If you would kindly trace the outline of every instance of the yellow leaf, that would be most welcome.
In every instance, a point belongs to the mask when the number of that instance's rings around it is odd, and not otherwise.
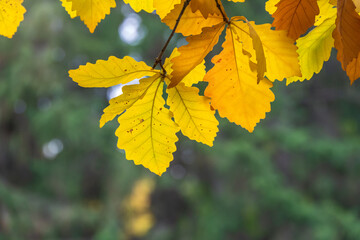
[[[93,33],[96,27],[101,20],[105,18],[106,15],[110,14],[110,12],[111,8],[115,8],[116,6],[115,0],[65,0],[70,4],[71,2],[72,6],[72,10],[73,11],[69,12],[69,9],[66,9],[69,13],[71,17],[72,12],[76,12],[77,16],[80,16],[80,18],[87,26],[90,32]]]
[[[137,101],[118,118],[120,125],[115,134],[118,136],[118,147],[125,150],[126,156],[128,160],[133,160],[136,165],[140,164],[147,168],[151,171],[159,175],[165,172],[173,158],[173,153],[176,149],[175,143],[178,139],[176,134],[180,128],[172,120],[172,115],[170,111],[164,107],[165,102],[162,96],[164,81],[157,75],[151,78],[153,82],[146,92],[142,99]]]
[[[218,122],[214,116],[215,112],[210,109],[209,98],[199,95],[199,89],[194,87],[188,87],[181,83],[173,88],[167,90],[168,96],[167,103],[170,107],[170,110],[173,112],[175,121],[180,127],[182,133],[190,139],[212,146],[218,130],[217,126]]]
[[[119,115],[129,108],[140,99],[142,98],[155,79],[159,78],[159,74],[158,74],[151,78],[145,78],[140,80],[141,84],[136,84],[124,86],[122,90],[124,92],[119,96],[114,98],[109,101],[109,106],[105,108],[100,120],[100,127],[102,127],[108,122],[114,119],[118,115]]]
[[[154,7],[156,10],[156,14],[158,14],[162,20],[165,16],[167,16],[170,11],[174,9],[175,5],[182,3],[181,6],[182,9],[183,1],[181,0],[154,0]]]
[[[78,69],[69,71],[69,76],[82,87],[110,87],[119,84],[125,84],[137,78],[141,78],[145,76],[152,76],[159,72],[158,70],[154,70],[143,62],[138,62],[130,57],[124,57],[122,60],[112,56],[106,61],[102,60],[98,60],[95,64],[88,63],[85,65],[79,67]]]
[[[176,30],[177,33],[181,33],[185,36],[193,35],[197,35],[202,32],[202,28],[206,27],[210,27],[220,23],[224,20],[221,15],[211,14],[205,19],[199,10],[193,12],[189,7],[185,9],[183,14]],[[177,19],[183,7],[183,0],[181,4],[176,5],[174,9],[164,18],[161,20],[166,24],[172,29],[174,28]]]
[[[22,6],[23,0],[0,0],[0,35],[2,35],[9,38],[12,38],[14,34],[15,34],[20,23],[24,18],[24,14],[27,10]]]
[[[76,11],[72,11],[72,2],[68,2],[67,0],[61,0],[62,4],[62,5],[68,13],[69,14],[71,18],[73,18],[77,17]]]
[[[336,12],[334,12],[333,16],[323,21],[320,25],[316,27],[305,36],[298,39],[297,43],[301,72],[303,77],[292,77],[287,79],[287,85],[293,82],[299,81],[303,81],[306,79],[311,79],[314,73],[319,73],[323,66],[324,61],[326,61],[330,58],[331,50],[334,45],[334,41],[332,37],[332,33],[335,28],[335,24]]]
[[[215,112],[210,109],[209,98],[198,95],[199,89],[191,86],[193,84],[203,80],[205,73],[205,66],[204,61],[195,68],[184,78],[182,82],[173,88],[167,89],[168,96],[167,103],[174,115],[175,122],[179,125],[183,134],[193,140],[212,146],[215,137],[218,130],[217,126],[218,122],[214,116]],[[164,66],[168,75],[172,73],[172,64],[171,60],[180,54],[177,48],[175,48],[170,57],[166,59]]]
[[[245,21],[247,24],[247,28],[245,28],[246,26],[242,24],[233,25],[237,27],[242,31],[247,33],[246,34],[250,36],[252,43],[248,41],[247,42],[243,41],[248,38],[247,37],[239,39],[239,41],[242,41],[243,45],[243,51],[247,51],[246,52],[251,54],[248,50],[244,50],[247,48],[251,48],[251,45],[255,52],[256,60],[257,82],[258,84],[264,77],[264,75],[266,71],[266,62],[263,45],[261,39],[252,25],[245,17],[236,17],[231,20],[234,22],[234,20],[239,19]]]
[[[266,61],[266,71],[265,75],[270,81],[279,80],[294,76],[301,76],[298,60],[297,47],[293,44],[293,40],[286,36],[286,31],[278,31],[272,30],[270,24],[255,25],[254,21],[249,23],[260,38],[259,44],[262,44]],[[252,57],[256,55],[254,48],[252,45],[249,29],[244,22],[238,21],[232,21],[231,23],[234,27],[238,37],[237,41],[241,41],[244,46],[243,50],[250,53]],[[255,57],[250,59],[256,63]]]
[[[154,5],[154,0],[124,0],[125,3],[129,4],[134,11],[139,12],[142,10],[146,11],[147,12],[151,13],[155,10]]]
[[[194,84],[198,83],[199,81],[203,81],[203,79],[206,73],[205,60],[203,60],[200,64],[193,69],[190,73],[185,76],[181,82],[185,84],[185,86],[191,87]],[[171,75],[172,71],[173,62],[171,60],[176,57],[180,55],[180,53],[177,48],[175,48],[172,53],[170,57],[165,60],[164,66],[167,72],[167,75]]]
[[[280,0],[268,0],[265,5],[265,9],[271,16],[277,9],[276,5],[278,4]]]
[[[264,78],[258,85],[256,82],[257,77],[255,72],[252,71],[249,64],[249,57],[243,53],[243,46],[238,39],[241,39],[238,28],[232,22],[226,30],[226,38],[223,44],[223,51],[211,60],[215,65],[206,75],[204,80],[210,83],[205,91],[205,96],[211,97],[211,104],[213,108],[218,110],[221,117],[225,117],[251,132],[259,121],[265,117],[266,112],[269,112],[271,108],[270,103],[275,99],[274,95],[271,91],[272,83]]]
[[[281,0],[276,4],[277,10],[271,15],[274,19],[272,26],[276,28],[276,30],[284,30],[288,31],[288,36],[295,40],[300,36],[305,33],[314,24],[315,20],[315,16],[319,14],[319,8],[317,4],[317,0]]]
[[[169,88],[176,86],[183,78],[187,75],[197,66],[201,63],[206,56],[213,48],[217,43],[222,32],[225,24],[223,22],[211,27],[203,28],[203,32],[199,35],[190,36],[186,38],[188,44],[179,48],[180,56],[174,58],[172,61],[174,63],[172,67],[173,71],[171,75],[171,83],[169,84]]]
[[[322,24],[322,22],[323,22],[329,18],[334,17],[332,16],[336,15],[337,10],[333,5],[329,3],[329,0],[318,0],[318,4],[320,12],[319,15],[316,16],[314,26],[318,26]]]
[[[245,0],[229,0],[227,1],[240,2],[245,2]]]

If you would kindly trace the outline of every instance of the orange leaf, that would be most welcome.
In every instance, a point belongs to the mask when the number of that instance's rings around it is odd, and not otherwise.
[[[215,65],[206,75],[204,81],[210,82],[205,91],[205,96],[210,97],[212,107],[218,110],[221,117],[225,117],[251,132],[253,131],[255,126],[261,119],[265,118],[265,114],[271,110],[270,104],[275,98],[271,90],[272,84],[269,80],[264,79],[258,84],[256,83],[257,73],[251,70],[249,62],[250,60],[243,50],[243,44],[237,39],[241,39],[239,32],[234,24],[230,24],[226,31],[226,38],[223,44],[223,51],[211,60]]]
[[[289,37],[295,40],[305,33],[310,27],[314,25],[315,20],[315,16],[319,14],[319,8],[316,0],[282,0],[276,5],[277,9],[272,16],[274,19],[272,26],[276,28],[276,30],[287,30]]]
[[[360,52],[357,57],[358,58],[354,58],[348,65],[346,69],[346,72],[350,79],[351,83],[351,84],[357,79],[360,77]]]
[[[357,58],[360,51],[360,16],[356,13],[354,4],[352,0],[338,0],[337,6],[338,10],[336,22],[336,27],[333,33],[333,37],[335,41],[335,47],[338,51],[337,58],[342,64],[342,68],[345,70],[350,62],[355,58]]]
[[[203,32],[199,35],[190,36],[186,38],[188,44],[179,48],[180,56],[174,58],[172,61],[174,63],[172,67],[173,71],[171,75],[171,82],[168,87],[171,88],[175,86],[192,70],[201,63],[208,53],[211,51],[218,41],[221,34],[224,28],[225,23],[223,22],[212,27],[203,28]]]
[[[197,35],[202,32],[202,28],[206,27],[210,27],[222,22],[223,20],[222,16],[215,14],[210,14],[206,19],[198,9],[194,13],[188,6],[183,14],[176,30],[177,33],[181,33],[185,36],[193,35]],[[166,24],[172,29],[174,28],[177,19],[183,7],[183,0],[181,4],[175,5],[174,9],[164,18],[161,20]]]

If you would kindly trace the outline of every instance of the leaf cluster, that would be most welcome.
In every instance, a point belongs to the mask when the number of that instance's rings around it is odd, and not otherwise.
[[[111,100],[100,121],[100,126],[120,115],[118,119],[120,125],[116,132],[118,139],[118,147],[125,150],[127,158],[159,175],[165,172],[173,158],[172,154],[176,150],[177,132],[181,130],[184,135],[193,140],[212,146],[218,130],[218,122],[214,115],[216,109],[220,116],[241,126],[251,132],[270,109],[275,97],[271,90],[274,81],[286,79],[287,84],[308,79],[321,70],[324,62],[328,60],[333,47],[337,48],[337,57],[352,83],[360,77],[360,0],[268,0],[265,7],[274,19],[273,23],[258,25],[242,16],[228,17],[220,0],[124,0],[137,12],[143,10],[150,13],[155,12],[166,25],[173,30],[168,40],[151,67],[143,62],[138,62],[129,57],[121,58],[111,57],[106,61],[100,60],[93,64],[89,63],[69,72],[70,77],[82,87],[109,87],[120,84],[126,84],[136,79],[140,79],[140,83],[123,87],[123,94]],[[64,7],[72,18],[79,17],[93,33],[98,24],[116,5],[115,0],[61,0]],[[9,18],[4,20],[5,29],[0,27],[0,34],[11,38],[22,19],[25,9],[21,6],[22,0],[19,0],[14,4],[7,0],[0,0],[0,10],[9,14]],[[170,57],[163,61],[164,52],[175,33],[180,33],[186,38],[187,44],[173,51]],[[205,72],[204,59],[219,41],[219,37],[225,31],[225,36],[221,53],[212,59],[213,68]],[[203,81],[209,83],[203,96],[199,95],[199,90],[191,85]],[[236,3],[243,0],[231,0]]]

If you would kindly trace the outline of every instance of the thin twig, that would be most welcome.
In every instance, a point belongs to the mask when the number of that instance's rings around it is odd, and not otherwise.
[[[223,10],[219,2],[219,0],[215,0],[217,7],[219,10],[223,18],[224,22],[228,23],[229,24],[230,22],[226,14]]]
[[[162,58],[165,51],[175,33],[176,30],[178,26],[182,16],[185,10],[189,4],[191,0],[186,0],[184,3],[183,7],[177,19],[174,27],[173,30],[170,35],[167,41],[159,54],[159,55],[155,60],[155,62],[152,68],[154,69],[159,63],[160,65],[160,66],[166,75],[166,71],[164,68],[162,64]]]

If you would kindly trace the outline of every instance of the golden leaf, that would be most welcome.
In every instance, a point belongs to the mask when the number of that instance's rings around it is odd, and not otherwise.
[[[215,14],[209,14],[206,20],[199,10],[193,12],[189,7],[185,9],[177,28],[176,32],[185,35],[183,36],[196,35],[201,34],[203,27],[211,27],[222,22],[223,20],[222,16]],[[172,11],[164,18],[161,20],[166,24],[172,29],[174,28],[177,19],[183,7],[183,0],[181,4],[176,5]]]
[[[76,15],[80,17],[80,18],[86,25],[91,33],[93,33],[96,27],[100,21],[104,19],[106,15],[110,14],[111,8],[115,8],[116,6],[115,0],[63,0],[72,5],[71,12],[67,5],[63,5],[70,15],[72,17],[74,13],[72,12],[76,12]]]
[[[137,12],[141,12],[139,11],[143,10],[150,13],[154,11],[155,10],[154,5],[154,0],[124,0],[125,3],[130,5],[133,10]]]
[[[186,38],[188,44],[179,48],[180,56],[174,58],[172,61],[174,63],[172,67],[173,71],[171,75],[171,83],[169,84],[169,88],[176,86],[179,82],[197,66],[201,63],[207,54],[211,51],[218,41],[221,34],[224,28],[225,23],[222,22],[212,27],[203,28],[203,32],[199,35],[190,36]]]
[[[205,96],[211,97],[211,104],[213,108],[218,110],[221,117],[225,117],[251,132],[253,131],[255,126],[261,119],[265,118],[265,114],[271,110],[270,104],[274,99],[274,95],[271,91],[272,83],[264,78],[258,85],[256,81],[257,77],[255,72],[250,69],[249,58],[243,51],[243,44],[237,39],[242,39],[238,34],[239,30],[232,22],[226,30],[226,38],[223,44],[223,51],[211,60],[215,65],[206,75],[204,80],[210,83],[205,91]]]
[[[0,35],[2,35],[9,38],[12,38],[14,34],[15,34],[20,23],[24,18],[24,14],[27,10],[22,6],[23,0],[0,0]]]
[[[159,72],[158,70],[154,70],[143,62],[136,62],[133,58],[129,57],[124,57],[122,60],[112,56],[106,61],[102,60],[98,60],[95,64],[88,63],[84,66],[80,66],[78,69],[69,71],[69,76],[82,87],[110,87],[119,84],[125,84],[137,78],[141,78],[145,76],[152,76]]]
[[[330,58],[331,50],[334,45],[334,41],[332,37],[332,33],[335,28],[335,22],[336,14],[334,11],[333,16],[322,21],[320,25],[316,27],[303,37],[299,38],[297,41],[298,52],[299,56],[300,66],[302,77],[292,77],[287,79],[287,85],[293,82],[299,81],[303,81],[306,79],[311,79],[314,73],[319,73],[323,67],[323,63]]]
[[[162,96],[164,81],[159,75],[151,76],[152,83],[141,100],[137,101],[118,118],[120,125],[115,134],[118,136],[118,147],[125,150],[126,156],[128,160],[133,160],[136,165],[140,164],[147,168],[151,171],[159,175],[165,172],[173,158],[173,153],[176,149],[175,143],[178,139],[176,134],[179,130],[177,124],[172,121],[172,113],[164,106],[165,102]],[[143,83],[141,79],[140,85]]]

